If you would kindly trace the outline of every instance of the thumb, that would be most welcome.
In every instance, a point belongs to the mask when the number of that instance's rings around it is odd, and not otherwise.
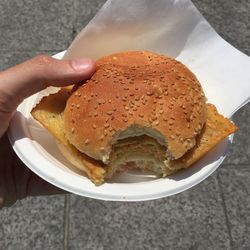
[[[95,63],[90,59],[62,60],[58,60],[46,55],[39,55],[29,60],[14,67],[8,69],[0,73],[0,104],[5,106],[5,112],[12,112],[21,101],[27,97],[49,86],[55,86],[60,87],[83,81],[91,77],[95,70]]]

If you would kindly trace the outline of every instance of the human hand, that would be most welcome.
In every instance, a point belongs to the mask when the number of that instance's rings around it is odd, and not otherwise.
[[[59,189],[43,180],[28,169],[15,154],[6,135],[6,131],[17,106],[27,97],[49,86],[55,86],[60,87],[85,80],[91,77],[95,70],[95,65],[93,61],[89,59],[65,60],[58,60],[46,55],[41,55],[34,58],[7,70],[0,72],[0,207],[12,205],[17,199],[21,199],[27,196],[45,195],[63,193],[64,191]]]

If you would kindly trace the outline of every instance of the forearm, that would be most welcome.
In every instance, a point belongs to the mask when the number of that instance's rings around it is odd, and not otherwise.
[[[0,165],[0,197],[1,203],[0,207],[12,205],[17,199],[20,194],[16,193],[21,191],[22,190],[19,191],[16,185],[16,181],[15,180],[19,178],[28,178],[27,173],[25,173],[20,176],[19,176],[17,164],[16,164],[18,159],[17,158],[13,150],[10,150],[11,144],[7,143],[8,139],[6,134],[1,138],[0,143],[0,160],[1,158]]]

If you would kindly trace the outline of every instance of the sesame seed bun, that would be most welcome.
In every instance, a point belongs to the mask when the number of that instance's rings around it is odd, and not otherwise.
[[[104,57],[97,61],[97,70],[91,79],[77,89],[68,99],[64,113],[64,120],[65,134],[69,142],[80,151],[97,160],[101,160],[105,163],[109,163],[112,152],[120,142],[129,138],[144,136],[153,139],[164,148],[169,159],[177,159],[183,156],[187,151],[195,146],[196,142],[195,138],[200,132],[206,120],[206,99],[200,84],[194,74],[180,62],[168,57],[150,52],[133,51],[124,52]]]

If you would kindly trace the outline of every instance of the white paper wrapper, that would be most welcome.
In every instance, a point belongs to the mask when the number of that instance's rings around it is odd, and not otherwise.
[[[250,91],[250,58],[234,48],[219,36],[189,0],[120,0],[109,0],[86,27],[77,36],[68,50],[64,58],[71,58],[90,57],[96,59],[102,56],[116,52],[130,50],[149,50],[171,56],[179,60],[189,67],[196,74],[202,85],[209,102],[215,104],[219,111],[226,116],[229,117],[238,109],[249,101]]]

